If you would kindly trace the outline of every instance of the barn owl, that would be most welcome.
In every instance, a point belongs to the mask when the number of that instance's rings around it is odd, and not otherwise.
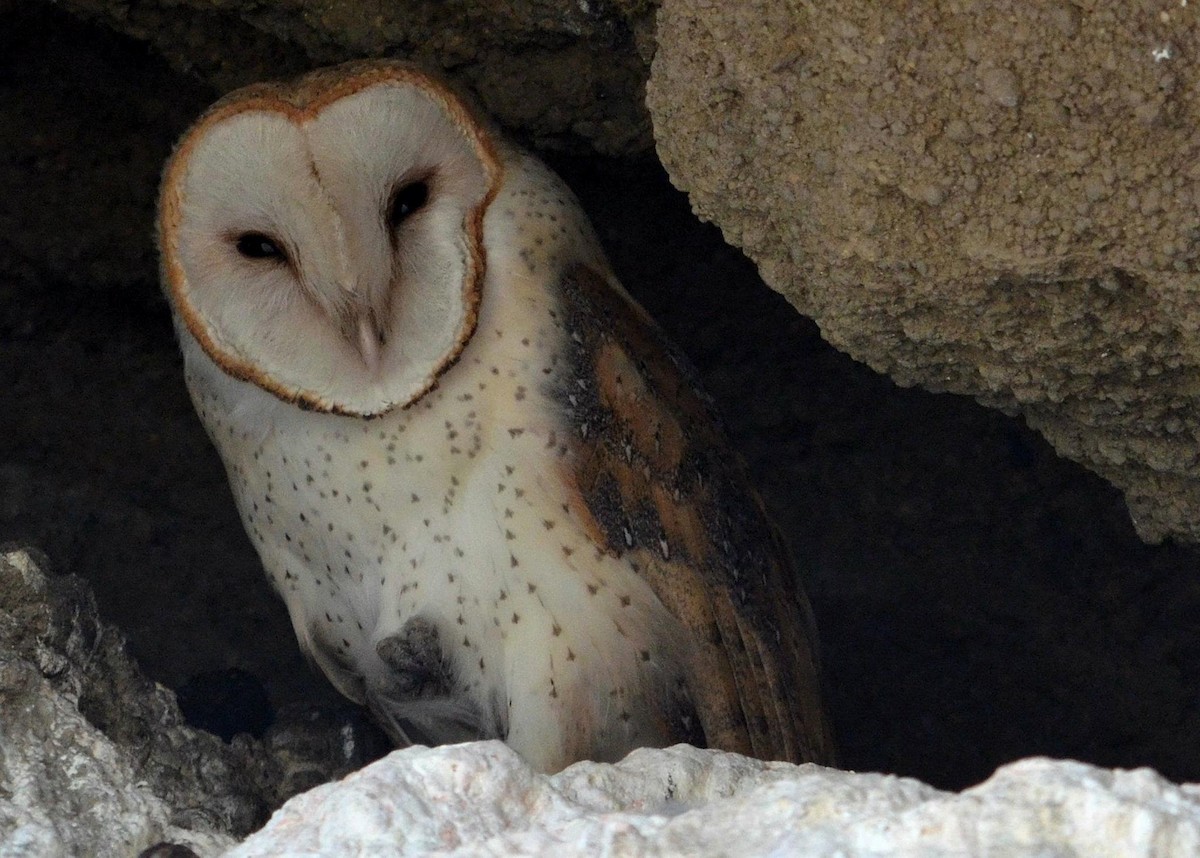
[[[320,70],[288,83],[252,85],[220,100],[183,135],[164,170],[158,224],[164,288],[172,308],[193,404],[222,458],[245,529],[286,605],[301,647],[344,695],[369,707],[398,745],[502,738],[536,768],[550,773],[579,760],[615,761],[634,748],[686,741],[772,759],[831,761],[832,748],[821,706],[812,619],[784,548],[686,364],[616,280],[575,197],[545,165],[505,140],[447,84],[406,64],[376,60]]]

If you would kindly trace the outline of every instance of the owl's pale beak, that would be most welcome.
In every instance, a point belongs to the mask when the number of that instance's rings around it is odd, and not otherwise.
[[[382,336],[368,313],[359,317],[357,324],[357,346],[364,363],[372,374],[376,374],[379,369],[381,357],[380,353],[381,349]]]

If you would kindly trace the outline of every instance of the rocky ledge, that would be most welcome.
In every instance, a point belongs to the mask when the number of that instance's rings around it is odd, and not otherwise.
[[[1200,786],[1175,786],[1148,770],[1110,771],[1075,762],[1029,759],[1000,768],[987,782],[958,794],[941,792],[912,779],[752,760],[738,755],[679,746],[664,750],[638,750],[616,765],[580,763],[550,778],[532,772],[504,745],[494,742],[401,751],[342,780],[291,799],[263,829],[227,854],[228,858],[255,858],[278,855],[331,856],[485,855],[628,856],[732,856],[795,855],[885,856],[1079,854],[1095,858],[1186,855],[1200,852]]]
[[[96,619],[94,602],[79,578],[47,576],[38,557],[22,549],[0,555],[0,857],[130,855],[166,840],[205,856],[391,856],[437,854],[591,856],[834,854],[847,856],[1058,854],[1166,856],[1200,854],[1200,785],[1173,785],[1149,769],[1124,771],[1036,758],[1004,766],[983,784],[957,794],[940,791],[913,779],[770,762],[684,746],[635,752],[617,765],[581,763],[551,777],[532,772],[507,746],[494,742],[405,750],[289,799],[261,829],[237,845],[265,813],[298,788],[297,742],[278,732],[261,742],[240,735],[230,744],[184,725],[172,693],[146,680],[128,658],[120,635]],[[351,747],[323,768],[308,755],[307,783],[340,776],[363,761]],[[353,747],[353,733],[325,729]]]

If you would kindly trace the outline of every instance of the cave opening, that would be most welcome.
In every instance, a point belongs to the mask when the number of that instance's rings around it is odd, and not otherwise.
[[[751,264],[696,217],[656,163],[545,153],[583,201],[622,280],[692,360],[726,420],[726,427],[798,558],[821,634],[828,703],[845,768],[915,776],[942,789],[979,782],[1004,762],[1033,754],[1075,758],[1105,766],[1152,766],[1174,781],[1199,781],[1200,591],[1196,548],[1139,542],[1118,491],[1080,466],[1063,460],[1024,423],[960,397],[901,388],[823,343],[818,329],[762,283]],[[278,708],[299,701],[337,705],[337,694],[302,660],[282,605],[271,592],[235,514],[221,467],[187,401],[168,313],[157,291],[151,223],[158,171],[173,138],[216,94],[169,69],[142,45],[44,5],[0,13],[13,25],[0,28],[0,540],[32,543],[48,553],[59,571],[78,573],[94,586],[104,616],[127,633],[134,654],[151,677],[174,689],[204,687],[203,677],[236,669],[252,679],[245,694]],[[229,706],[261,721],[263,707],[235,694]]]

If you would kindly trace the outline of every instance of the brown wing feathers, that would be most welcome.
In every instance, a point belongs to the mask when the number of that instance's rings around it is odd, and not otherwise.
[[[572,475],[600,546],[625,556],[696,642],[695,663],[687,670],[688,697],[696,711],[708,745],[770,759],[832,763],[833,747],[821,708],[815,638],[808,608],[784,547],[719,428],[719,420],[683,360],[676,355],[645,312],[595,272],[580,265],[568,272],[563,282],[564,324],[575,345],[580,386],[570,394],[577,452]]]

